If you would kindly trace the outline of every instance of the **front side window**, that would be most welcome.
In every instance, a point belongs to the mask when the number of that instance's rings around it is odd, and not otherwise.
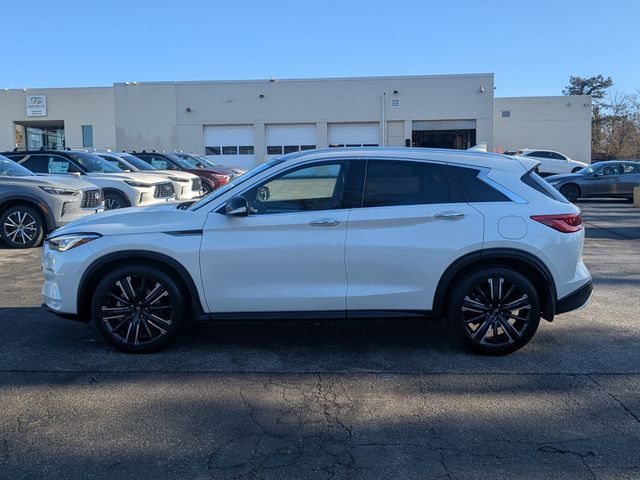
[[[329,210],[342,208],[343,195],[345,188],[348,164],[344,162],[329,162],[296,168],[268,180],[252,188],[243,194],[247,199],[253,214],[270,214],[309,211]]]
[[[616,165],[608,165],[602,168],[600,172],[604,175],[618,175],[623,174],[623,169],[622,165],[618,164],[614,164]]]
[[[460,200],[455,198],[457,193],[452,187],[442,166],[425,162],[374,160],[369,160],[367,166],[363,207],[372,207],[447,203]]]

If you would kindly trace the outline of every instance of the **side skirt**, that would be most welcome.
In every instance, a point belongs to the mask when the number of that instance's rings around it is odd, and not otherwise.
[[[242,312],[214,313],[202,315],[196,317],[196,321],[217,321],[240,320],[324,320],[357,319],[406,318],[436,318],[432,311],[400,310],[355,310],[351,311],[295,311],[273,312]]]

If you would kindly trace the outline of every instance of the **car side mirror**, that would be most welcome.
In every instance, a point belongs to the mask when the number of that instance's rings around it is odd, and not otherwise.
[[[257,189],[257,194],[256,196],[259,201],[263,202],[267,201],[270,197],[270,189],[266,186],[262,186]]]
[[[249,213],[249,207],[247,199],[243,196],[236,196],[228,200],[225,206],[225,214],[228,216],[246,217]]]
[[[599,177],[603,175],[603,172],[594,172],[593,176],[595,177]]]

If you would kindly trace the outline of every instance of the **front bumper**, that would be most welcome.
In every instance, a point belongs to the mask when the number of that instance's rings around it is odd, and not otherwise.
[[[586,306],[592,294],[593,289],[592,280],[589,280],[588,282],[576,290],[561,299],[557,300],[556,314],[560,314],[580,309]]]

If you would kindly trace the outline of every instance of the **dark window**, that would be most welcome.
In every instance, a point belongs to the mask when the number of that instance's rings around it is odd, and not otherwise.
[[[361,147],[363,145],[361,144],[346,144],[346,147],[353,148],[357,147]]]
[[[295,168],[268,180],[253,188],[243,194],[248,201],[251,208],[252,214],[268,214],[338,209],[342,207],[343,195],[345,187],[348,167],[346,162],[332,163],[328,162]]]
[[[608,165],[604,167],[601,171],[603,175],[619,175],[625,173],[621,164],[614,164],[612,165]]]
[[[55,155],[31,155],[31,156],[19,162],[25,167],[35,173],[64,174],[74,172],[80,172],[77,166],[67,159],[63,157]]]
[[[254,146],[239,146],[239,154],[242,155],[253,155],[254,153]]]
[[[623,169],[624,167],[624,173],[627,174],[640,174],[640,165],[628,164],[624,164]]]
[[[480,171],[476,169],[457,167],[450,167],[456,178],[464,196],[467,202],[501,202],[510,201],[508,197],[491,186],[478,177]]]
[[[330,144],[329,147],[332,148],[338,148],[343,147],[346,145],[342,144]]]
[[[83,147],[93,147],[93,125],[83,125],[81,126],[82,136],[82,143]]]
[[[545,151],[532,151],[534,152],[527,153],[526,156],[529,156],[539,158],[546,158],[546,159],[550,158],[549,152]]]
[[[444,169],[441,165],[421,162],[372,160],[368,160],[363,207],[369,207],[447,203],[451,202],[452,189]]]
[[[299,146],[297,145],[286,145],[288,146],[284,146],[284,152],[285,154],[297,152],[299,151]]]
[[[267,146],[267,154],[270,155],[281,155],[283,152],[283,147],[281,146]]]
[[[550,158],[554,159],[563,160],[567,160],[567,158],[563,155],[559,154],[555,152],[548,152],[550,157]]]
[[[364,144],[361,146],[366,147],[378,147],[378,144]]]
[[[205,150],[206,155],[221,155],[221,148],[218,146],[207,146],[206,145]]]
[[[300,148],[301,151],[312,150],[316,148],[316,145],[301,145]]]
[[[534,171],[532,170],[527,173],[520,178],[525,184],[546,196],[552,199],[560,201],[564,203],[569,203],[564,196],[563,196],[554,188]]]
[[[161,170],[171,169],[172,167],[168,160],[159,156],[149,155],[150,156],[140,157],[155,168]]]
[[[511,111],[507,111],[509,110],[505,111],[501,111],[501,117],[504,118],[509,118],[511,115]]]
[[[24,156],[20,159],[14,159],[20,164],[31,171],[35,173],[49,173],[48,168],[48,157],[41,155],[31,155],[29,156]]]
[[[222,149],[222,155],[237,155],[238,153],[238,147],[236,146],[223,146]]]

